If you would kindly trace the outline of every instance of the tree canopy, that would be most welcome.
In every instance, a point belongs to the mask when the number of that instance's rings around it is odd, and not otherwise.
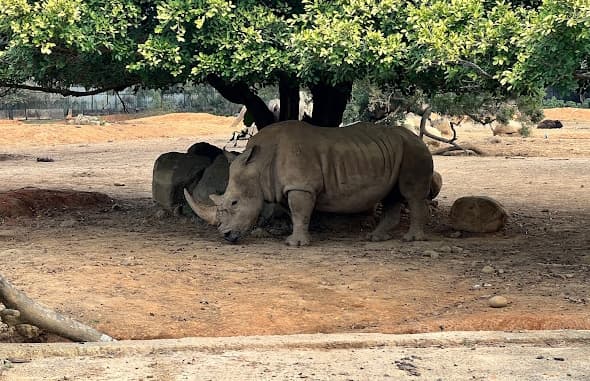
[[[590,79],[590,2],[582,0],[507,1],[473,0],[339,0],[335,1],[239,0],[0,0],[0,87],[38,89],[72,95],[119,89],[131,86],[160,87],[191,81],[211,84],[230,100],[247,106],[259,126],[271,123],[272,117],[255,91],[262,85],[279,85],[284,119],[294,118],[300,86],[310,88],[315,104],[312,119],[317,125],[338,125],[354,82],[363,80],[390,87],[405,97],[419,91],[430,98],[442,93],[464,94],[487,93],[503,99],[520,95],[538,96],[549,85],[569,90]],[[84,86],[88,91],[79,93],[69,90],[72,85]]]

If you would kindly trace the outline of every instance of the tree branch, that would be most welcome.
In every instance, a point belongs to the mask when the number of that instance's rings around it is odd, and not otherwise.
[[[493,76],[486,71],[478,65],[472,62],[465,60],[461,59],[457,59],[455,62],[451,61],[445,62],[437,60],[433,60],[433,64],[441,65],[444,64],[457,64],[464,67],[472,69],[478,73],[479,74],[490,79],[493,79]]]
[[[590,71],[586,70],[576,70],[574,73],[574,78],[580,80],[590,80]]]
[[[119,93],[119,91],[115,91],[115,93],[120,101],[122,105],[123,109],[124,112],[127,113],[129,112],[127,108],[126,104],[121,97]]]
[[[50,93],[60,94],[64,96],[83,96],[94,95],[109,91],[121,91],[128,87],[138,84],[134,82],[125,83],[127,84],[109,86],[91,90],[85,91],[77,91],[68,89],[39,86],[21,84],[2,82],[0,80],[0,87],[10,88],[15,89],[20,89],[45,92]]]
[[[253,117],[257,127],[261,129],[268,125],[274,123],[274,116],[265,103],[259,96],[254,93],[246,83],[242,82],[228,82],[215,74],[211,74],[206,77],[208,83],[218,91],[225,98],[231,102],[245,105],[246,107]]]

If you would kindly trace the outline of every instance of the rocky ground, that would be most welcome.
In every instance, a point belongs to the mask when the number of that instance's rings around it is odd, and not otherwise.
[[[116,121],[100,126],[88,125],[0,123],[0,193],[26,187],[101,192],[113,201],[86,204],[71,196],[65,204],[40,192],[34,215],[5,216],[0,225],[0,262],[3,275],[37,301],[121,339],[179,338],[189,336],[223,336],[350,332],[411,333],[456,330],[584,329],[590,328],[588,282],[590,278],[590,196],[590,124],[575,114],[562,130],[534,131],[532,138],[504,137],[492,140],[490,130],[465,125],[459,133],[461,140],[474,144],[490,155],[485,157],[436,157],[435,164],[445,182],[428,228],[429,242],[403,243],[399,239],[408,225],[404,223],[393,241],[374,243],[363,240],[370,224],[363,220],[317,222],[311,247],[287,248],[281,236],[251,237],[239,245],[230,246],[222,243],[215,230],[186,218],[160,212],[151,199],[151,167],[161,152],[184,150],[196,141],[205,140],[222,146],[231,135],[231,119],[207,115],[177,114]],[[458,236],[448,227],[448,213],[453,200],[465,195],[488,195],[502,202],[511,216],[506,228],[498,233],[482,235],[466,234]],[[497,294],[506,298],[508,307],[491,309],[488,300]],[[5,330],[1,340],[12,341],[19,339]],[[45,335],[37,340],[61,340]]]

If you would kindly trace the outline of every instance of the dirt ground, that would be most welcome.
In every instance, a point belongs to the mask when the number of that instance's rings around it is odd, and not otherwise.
[[[231,119],[203,114],[174,114],[133,119],[118,117],[105,126],[76,126],[59,123],[0,122],[0,193],[25,187],[106,193],[113,201],[95,203],[34,203],[34,216],[4,217],[0,222],[0,273],[35,300],[86,323],[118,339],[175,338],[189,336],[219,336],[349,332],[409,333],[453,330],[590,329],[590,194],[590,110],[547,110],[546,117],[563,121],[562,130],[535,130],[530,138],[512,137],[491,138],[490,130],[472,125],[459,128],[460,141],[472,143],[487,153],[485,157],[435,157],[435,165],[445,181],[428,229],[428,242],[403,243],[399,240],[407,225],[402,226],[395,240],[377,243],[363,241],[366,224],[353,223],[338,229],[320,226],[312,235],[312,247],[286,248],[281,237],[249,238],[238,245],[223,244],[213,228],[196,223],[190,218],[161,214],[151,198],[151,174],[154,161],[162,152],[183,151],[196,141],[208,141],[221,146],[231,137]],[[503,203],[511,215],[507,228],[496,234],[453,236],[446,219],[453,200],[466,195],[488,195]],[[486,300],[492,295],[504,295],[511,302],[507,308],[491,309]],[[488,264],[493,272],[481,272]]]

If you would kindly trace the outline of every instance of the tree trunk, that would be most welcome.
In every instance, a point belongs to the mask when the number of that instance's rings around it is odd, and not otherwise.
[[[337,127],[341,124],[344,112],[351,95],[352,89],[352,82],[344,82],[333,86],[323,83],[312,85],[310,88],[313,98],[313,114],[310,123],[317,126],[326,127]]]
[[[279,82],[280,104],[280,114],[279,121],[290,120],[299,120],[299,105],[300,101],[299,92],[299,85],[295,78],[286,75],[282,75]]]
[[[247,84],[243,82],[231,83],[224,80],[216,75],[210,75],[206,77],[210,85],[214,87],[222,96],[231,102],[245,105],[252,116],[256,125],[259,130],[270,124],[274,123],[274,116],[262,99],[251,90]]]
[[[18,323],[30,324],[57,335],[76,341],[90,342],[97,341],[115,341],[111,337],[92,328],[60,314],[36,303],[14,287],[0,273],[0,302],[8,309],[19,311],[16,317]]]

